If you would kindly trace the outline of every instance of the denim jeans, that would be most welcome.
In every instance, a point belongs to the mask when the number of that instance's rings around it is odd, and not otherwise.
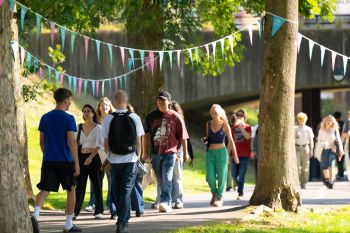
[[[152,165],[157,178],[157,182],[161,189],[160,198],[160,203],[166,203],[170,205],[171,205],[172,198],[171,200],[172,187],[173,173],[175,162],[176,154],[167,154],[163,155],[153,154],[152,157]]]
[[[130,195],[131,197],[131,192],[134,186],[137,170],[137,166],[135,162],[131,163],[111,164],[111,187],[112,201],[116,204],[117,214],[118,216],[117,225],[126,225],[130,217],[131,200]]]
[[[110,214],[112,215],[116,215],[116,207],[114,203],[112,202],[111,191],[111,176],[110,172],[108,172],[106,173],[108,185],[107,199],[106,204],[107,206],[110,210]],[[88,206],[94,206],[95,204],[95,194],[92,183],[90,181],[90,199],[88,203]],[[102,186],[103,188],[103,181],[105,172],[101,171],[101,176]]]
[[[173,185],[172,192],[172,203],[179,204],[183,204],[183,159],[181,156],[181,158],[175,161],[173,176],[172,187]]]
[[[134,188],[132,189],[131,196],[131,209],[137,213],[142,214],[144,213],[144,209],[143,192],[142,187],[140,183],[140,178],[137,176],[135,180]]]
[[[238,185],[238,193],[239,195],[243,195],[244,193],[243,191],[244,187],[245,175],[246,173],[249,160],[249,158],[247,157],[239,157],[240,164],[235,164],[234,160],[233,162],[232,160],[232,177],[234,178]]]

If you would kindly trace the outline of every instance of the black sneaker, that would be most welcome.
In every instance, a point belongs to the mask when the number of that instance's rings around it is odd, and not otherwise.
[[[118,216],[116,215],[111,215],[110,219],[113,220],[117,220]]]
[[[126,230],[127,226],[125,225],[117,225],[117,228],[116,233],[130,233]]]
[[[73,224],[73,226],[69,229],[64,229],[63,232],[82,232],[82,230],[80,228]]]
[[[31,219],[33,231],[33,233],[39,233],[40,231],[39,232],[39,227],[38,222],[34,216],[32,214]]]
[[[143,212],[136,212],[136,217],[141,217],[145,214]]]
[[[227,193],[228,192],[233,188],[231,186],[227,186],[226,189]]]

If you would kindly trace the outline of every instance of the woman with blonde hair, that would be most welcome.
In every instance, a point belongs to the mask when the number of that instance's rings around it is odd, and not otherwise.
[[[330,189],[333,189],[334,182],[336,173],[335,169],[335,165],[337,157],[337,150],[341,150],[339,154],[343,155],[344,153],[338,129],[339,127],[337,122],[333,116],[329,115],[323,118],[321,123],[320,128],[318,135],[316,147],[316,156],[321,162],[321,167],[323,175],[323,181],[325,186]]]
[[[206,181],[207,181],[212,193],[212,198],[209,204],[215,207],[221,207],[223,203],[222,197],[225,189],[227,177],[228,155],[227,150],[225,146],[225,135],[228,139],[228,149],[232,151],[234,160],[237,165],[239,162],[237,155],[235,145],[234,145],[230,128],[224,109],[218,104],[213,104],[210,110],[210,114],[213,120],[208,121],[206,125],[206,142],[208,145],[208,149],[206,155]]]

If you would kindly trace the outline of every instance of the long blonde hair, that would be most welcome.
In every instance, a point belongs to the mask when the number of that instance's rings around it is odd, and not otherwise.
[[[331,128],[332,128],[336,130],[338,130],[339,129],[339,125],[335,118],[331,115],[327,115],[329,116],[324,117],[321,123],[320,128],[322,129],[326,129],[326,122],[329,118],[332,122]]]
[[[216,111],[219,116],[219,118],[225,122],[226,123],[228,123],[228,121],[225,110],[219,105],[217,104],[213,104],[210,110],[210,114],[212,114],[213,111]]]
[[[97,107],[97,113],[98,117],[102,119],[100,108],[100,107],[103,101],[104,102],[105,102],[110,105],[110,109],[108,113],[110,114],[111,113],[114,111],[114,108],[110,100],[106,97],[102,97],[98,102]]]

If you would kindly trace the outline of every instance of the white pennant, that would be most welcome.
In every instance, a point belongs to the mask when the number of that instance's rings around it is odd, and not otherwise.
[[[303,36],[302,38],[302,34],[298,33],[298,37],[297,40],[298,38],[297,44],[298,42],[297,46],[298,52],[299,53],[301,43]]]
[[[220,39],[220,43],[221,47],[222,56],[224,59],[224,39]]]
[[[332,59],[332,70],[334,71],[335,62],[336,58],[336,52],[335,51],[331,51]]]
[[[209,46],[210,45],[206,44],[204,46],[206,50],[206,53],[208,61],[209,63]]]
[[[213,50],[213,58],[215,62],[216,52],[216,42],[212,42],[214,43],[211,43]]]
[[[249,34],[251,45],[253,44],[253,36],[252,29],[253,31],[253,26],[251,23],[248,27]]]
[[[313,42],[315,41],[309,40],[309,57],[311,61],[313,49],[315,43]]]
[[[229,41],[232,55],[233,57],[233,38],[231,34],[230,36],[228,36]]]
[[[323,65],[325,51],[325,47],[324,46],[320,46],[321,54],[321,68]]]
[[[344,56],[343,57],[343,65],[344,75],[345,77],[347,67],[348,57]]]
[[[18,42],[16,41],[12,41],[11,45],[13,52],[15,61],[17,61],[18,53],[19,49]]]
[[[181,50],[177,50],[177,61],[179,69],[180,69],[180,58]]]

